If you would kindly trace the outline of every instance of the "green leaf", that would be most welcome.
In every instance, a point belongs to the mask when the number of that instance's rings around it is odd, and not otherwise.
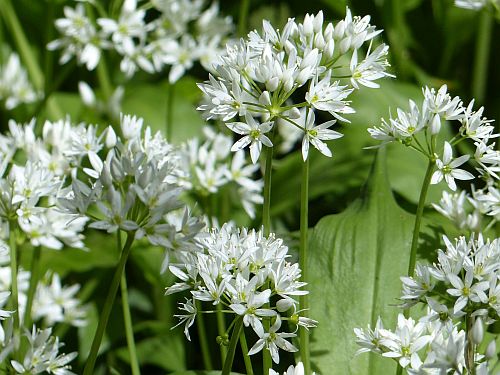
[[[311,346],[313,367],[323,374],[385,374],[395,371],[394,361],[369,354],[354,356],[357,349],[353,329],[375,323],[379,314],[388,327],[395,322],[399,309],[390,304],[395,304],[400,292],[400,284],[399,277],[407,272],[409,254],[414,217],[400,208],[394,200],[386,177],[384,150],[381,150],[375,160],[367,182],[359,199],[355,201],[342,213],[324,217],[316,226],[312,232],[309,245],[308,264],[311,316],[319,322],[318,328],[312,331]]]
[[[185,356],[184,343],[186,339],[180,331],[172,331],[162,322],[154,322],[148,321],[141,324],[139,327],[142,335],[147,331],[147,338],[140,341],[136,341],[137,356],[141,365],[148,364],[158,366],[165,370],[174,371],[178,371],[185,370]],[[117,350],[117,355],[129,364],[129,352],[126,346]],[[134,330],[135,336],[139,336],[136,327]]]
[[[126,110],[127,113],[136,115],[144,118],[145,124],[151,126],[154,132],[159,131],[165,132],[167,109],[168,81],[164,81],[156,84],[145,83],[135,84],[131,83],[126,86],[122,107]],[[174,96],[172,108],[173,112],[173,121],[172,142],[177,143],[199,135],[202,127],[205,123],[196,108],[201,97],[201,91],[197,88],[195,79],[188,77],[184,77],[174,84]]]

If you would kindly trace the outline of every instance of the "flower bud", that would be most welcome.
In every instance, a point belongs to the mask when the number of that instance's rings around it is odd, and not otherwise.
[[[111,148],[115,146],[117,141],[116,133],[115,133],[114,129],[110,126],[109,125],[106,132],[106,136],[105,143],[107,148]]]
[[[270,95],[268,91],[263,91],[261,95],[259,97],[259,103],[265,106],[269,106],[273,103],[271,103]]]
[[[316,17],[313,18],[313,30],[315,33],[319,33],[322,29],[323,25],[323,12],[320,10],[316,16]]]
[[[278,77],[274,77],[272,78],[266,82],[266,89],[270,91],[271,92],[276,91],[279,86],[279,79]]]
[[[90,86],[86,83],[82,81],[81,80],[78,84],[78,89],[82,100],[85,105],[89,107],[93,107],[96,103],[96,98],[94,93]]]
[[[312,35],[313,33],[313,24],[314,16],[312,16],[308,14],[306,14],[303,24],[303,30],[304,34],[308,37]]]
[[[438,134],[440,130],[441,126],[441,120],[439,114],[436,113],[433,117],[430,126],[430,131],[432,135]]]
[[[477,345],[478,345],[483,341],[484,335],[484,330],[482,322],[482,319],[479,317],[477,317],[473,325],[471,333],[471,338],[473,343]]]
[[[496,344],[495,340],[492,340],[488,345],[486,349],[485,354],[486,358],[491,359],[495,358],[497,354],[496,353]]]

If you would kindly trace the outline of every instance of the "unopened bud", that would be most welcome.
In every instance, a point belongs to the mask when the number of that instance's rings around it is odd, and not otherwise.
[[[479,316],[475,321],[472,328],[471,334],[471,338],[474,344],[478,345],[483,341],[484,335],[484,330],[482,322],[482,320]]]
[[[496,358],[496,344],[495,340],[492,340],[488,345],[486,349],[485,354],[486,358],[491,359]]]
[[[109,125],[106,131],[106,137],[105,141],[106,147],[111,148],[115,146],[117,141],[117,137],[115,132],[113,128],[110,126]]]

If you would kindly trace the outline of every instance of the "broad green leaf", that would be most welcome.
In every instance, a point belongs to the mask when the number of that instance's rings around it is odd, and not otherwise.
[[[125,91],[125,95],[122,106],[125,112],[139,116],[144,118],[145,124],[151,126],[154,132],[159,131],[165,132],[167,109],[168,83],[165,81],[153,84],[147,83],[134,84],[132,83],[126,86]],[[172,108],[173,112],[173,119],[172,142],[177,143],[199,135],[205,122],[196,108],[201,97],[201,91],[197,88],[195,79],[184,77],[174,85],[174,96]]]
[[[383,150],[381,150],[374,163],[367,182],[362,191],[360,198],[355,201],[342,213],[324,217],[315,227],[310,238],[308,264],[311,317],[319,321],[318,328],[312,331],[311,343],[313,367],[322,374],[337,375],[378,374],[395,372],[394,362],[389,359],[381,359],[369,354],[354,356],[357,349],[353,329],[375,323],[379,314],[388,327],[395,322],[399,309],[391,304],[395,304],[400,292],[399,276],[406,275],[414,217],[399,207],[394,200],[387,180]]]

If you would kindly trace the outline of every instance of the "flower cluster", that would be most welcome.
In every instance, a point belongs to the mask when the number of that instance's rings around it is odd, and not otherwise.
[[[291,352],[298,350],[289,340],[294,337],[299,326],[307,328],[316,326],[316,321],[300,316],[297,307],[298,303],[293,297],[308,293],[301,289],[306,283],[299,281],[301,272],[298,266],[287,261],[288,249],[281,240],[271,235],[267,238],[259,231],[235,228],[225,223],[220,229],[212,229],[206,236],[199,239],[199,250],[184,253],[180,263],[170,265],[169,270],[181,280],[166,289],[166,294],[189,290],[192,297],[180,305],[181,314],[176,316],[181,319],[179,324],[185,323],[184,332],[189,340],[189,329],[198,314],[204,312],[199,310],[200,302],[209,302],[214,305],[222,305],[226,313],[241,317],[246,328],[251,326],[258,337],[257,341],[249,351],[250,356],[264,349],[269,350],[274,362],[279,363],[279,349]],[[282,324],[283,320],[290,320],[297,328],[291,333]],[[270,322],[266,330],[264,320]],[[291,312],[291,317],[287,317],[286,312]]]
[[[121,56],[120,70],[128,77],[130,77],[139,69],[149,73],[161,72],[166,66],[170,66],[169,79],[171,83],[175,82],[198,60],[208,71],[233,27],[231,17],[219,17],[219,9],[216,2],[206,9],[204,0],[151,0],[139,8],[136,0],[125,0],[117,17],[103,17],[93,20],[91,4],[101,11],[98,2],[89,2],[85,5],[77,4],[75,8],[64,7],[65,18],[58,19],[55,23],[61,37],[48,44],[50,50],[64,49],[59,63],[64,64],[76,55],[77,62],[85,65],[88,70],[93,70],[99,62],[102,51],[112,49]]]
[[[19,124],[12,120],[8,121],[10,133],[0,136],[0,184],[1,188],[0,203],[0,215],[1,237],[6,241],[10,230],[20,229],[33,246],[43,246],[53,249],[61,249],[64,245],[77,248],[83,248],[83,237],[81,233],[87,220],[61,211],[58,207],[57,200],[64,189],[66,180],[75,170],[92,145],[96,142],[95,127],[82,124],[74,127],[68,119],[55,122],[46,121],[43,126],[41,137],[35,136],[35,119],[27,124]]]
[[[11,269],[9,265],[9,250],[6,244],[0,242],[0,321],[0,358],[4,358],[10,354],[15,353],[17,357],[25,357],[22,363],[11,361],[14,370],[20,373],[30,372],[35,373],[47,372],[61,374],[70,374],[68,363],[76,357],[76,352],[66,355],[58,355],[58,350],[62,345],[57,338],[51,337],[51,328],[47,328],[43,331],[37,331],[34,325],[32,334],[28,332],[24,335],[28,338],[29,346],[28,351],[23,345],[19,345],[22,339],[19,332],[13,331],[13,321],[12,317],[13,311],[3,310],[11,298]],[[59,275],[55,273],[50,273],[37,284],[31,315],[32,321],[51,327],[58,323],[65,323],[75,326],[85,326],[86,309],[75,296],[79,289],[79,285],[66,286],[62,285]],[[17,275],[19,310],[21,320],[25,315],[27,296],[31,273],[20,268]]]
[[[186,214],[180,228],[169,222],[167,215],[183,207],[179,197],[182,190],[175,182],[178,175],[177,166],[178,155],[159,132],[153,136],[149,127],[142,131],[143,119],[128,115],[121,115],[120,122],[122,137],[118,137],[111,126],[99,137],[95,136],[89,144],[87,156],[88,166],[82,165],[78,171],[81,175],[75,174],[70,188],[65,191],[65,196],[59,199],[59,204],[72,215],[91,220],[89,227],[112,233],[121,230],[133,235],[137,239],[145,238],[153,245],[172,250],[191,246],[192,240],[203,225]],[[97,153],[102,149],[107,149],[102,159]]]
[[[424,100],[420,108],[413,100],[409,101],[409,111],[397,108],[397,117],[388,120],[382,119],[382,125],[368,129],[371,136],[384,144],[397,141],[423,154],[430,160],[436,164],[437,168],[431,179],[431,184],[437,184],[444,179],[451,190],[456,190],[456,180],[470,180],[475,177],[468,171],[458,168],[470,159],[474,160],[477,165],[476,169],[483,178],[498,180],[497,172],[500,166],[500,153],[494,149],[495,143],[491,140],[499,136],[495,131],[492,121],[483,117],[483,107],[473,111],[474,101],[473,99],[466,108],[458,96],[452,98],[447,91],[447,86],[443,85],[437,92],[433,89],[423,88]],[[450,140],[444,142],[442,154],[438,155],[436,146],[437,136],[442,130],[444,120],[453,121],[458,121],[460,125],[457,134]],[[466,139],[473,140],[475,148],[474,155],[463,155],[454,159],[452,146]]]
[[[10,110],[24,103],[32,103],[40,99],[40,94],[36,92],[29,80],[26,71],[22,66],[19,57],[16,53],[10,53],[5,64],[0,66],[0,100],[4,101],[5,109]]]
[[[478,201],[474,199],[465,191],[450,193],[446,191],[443,191],[439,204],[432,204],[435,209],[444,216],[451,220],[458,229],[473,232],[477,231],[481,227],[483,210],[481,209]]]
[[[271,134],[277,120],[282,119],[290,126],[297,127],[303,136],[302,147],[303,159],[307,160],[310,143],[326,156],[331,156],[331,152],[323,141],[339,138],[341,134],[329,129],[336,120],[326,122],[320,125],[315,124],[315,110],[328,112],[337,119],[344,120],[344,115],[355,112],[346,99],[351,92],[361,86],[378,87],[377,80],[391,75],[385,71],[389,64],[386,59],[388,48],[384,43],[372,49],[372,39],[381,32],[369,23],[370,17],[353,17],[348,8],[346,18],[335,25],[331,23],[324,25],[323,15],[321,11],[316,15],[306,15],[302,24],[290,18],[281,31],[274,28],[269,21],[264,20],[262,33],[254,31],[238,43],[227,46],[226,54],[222,56],[209,80],[199,86],[206,96],[205,101],[199,108],[207,119],[218,118],[225,122],[230,129],[243,137],[233,145],[232,151],[238,151],[249,145],[253,163],[257,161],[263,145],[271,148],[274,144],[267,134]],[[365,55],[361,58],[362,45],[369,43]],[[303,106],[306,110],[301,114],[299,110]],[[299,104],[292,104],[298,98]]]
[[[427,308],[427,314],[417,322],[400,314],[396,331],[385,330],[380,319],[374,329],[355,329],[358,343],[361,347],[358,353],[371,351],[396,360],[411,374],[434,374],[438,368],[444,373],[462,374],[465,368],[470,369],[474,367],[478,374],[487,373],[488,361],[495,354],[495,349],[490,346],[484,354],[479,353],[479,346],[484,338],[484,324],[488,325],[500,320],[500,287],[499,283],[500,269],[500,238],[489,242],[480,235],[475,239],[473,235],[469,240],[462,236],[453,243],[444,237],[446,250],[438,250],[438,262],[431,265],[417,264],[414,277],[401,277],[403,288],[401,299],[401,306],[407,308],[422,302]]]
[[[192,194],[200,204],[204,203],[209,195],[216,194],[230,184],[237,187],[229,192],[237,195],[230,201],[239,202],[251,218],[255,216],[255,205],[262,204],[263,200],[261,193],[263,186],[262,180],[254,180],[254,175],[258,169],[257,165],[248,164],[242,151],[237,152],[233,157],[230,152],[232,139],[224,134],[214,132],[210,127],[204,127],[205,141],[201,144],[199,138],[194,138],[181,145],[178,151],[179,157],[179,172],[182,174],[178,176],[177,183]],[[215,207],[205,207],[205,212],[210,213]],[[211,212],[212,216],[216,213]]]
[[[70,371],[71,367],[68,363],[72,361],[77,355],[76,351],[69,354],[59,354],[59,350],[64,344],[60,342],[57,337],[51,336],[52,332],[51,327],[40,331],[34,325],[32,332],[26,331],[25,335],[28,339],[29,347],[21,363],[12,359],[11,363],[16,373],[23,374],[29,373],[36,374],[45,372],[50,374],[67,375],[75,375]]]

